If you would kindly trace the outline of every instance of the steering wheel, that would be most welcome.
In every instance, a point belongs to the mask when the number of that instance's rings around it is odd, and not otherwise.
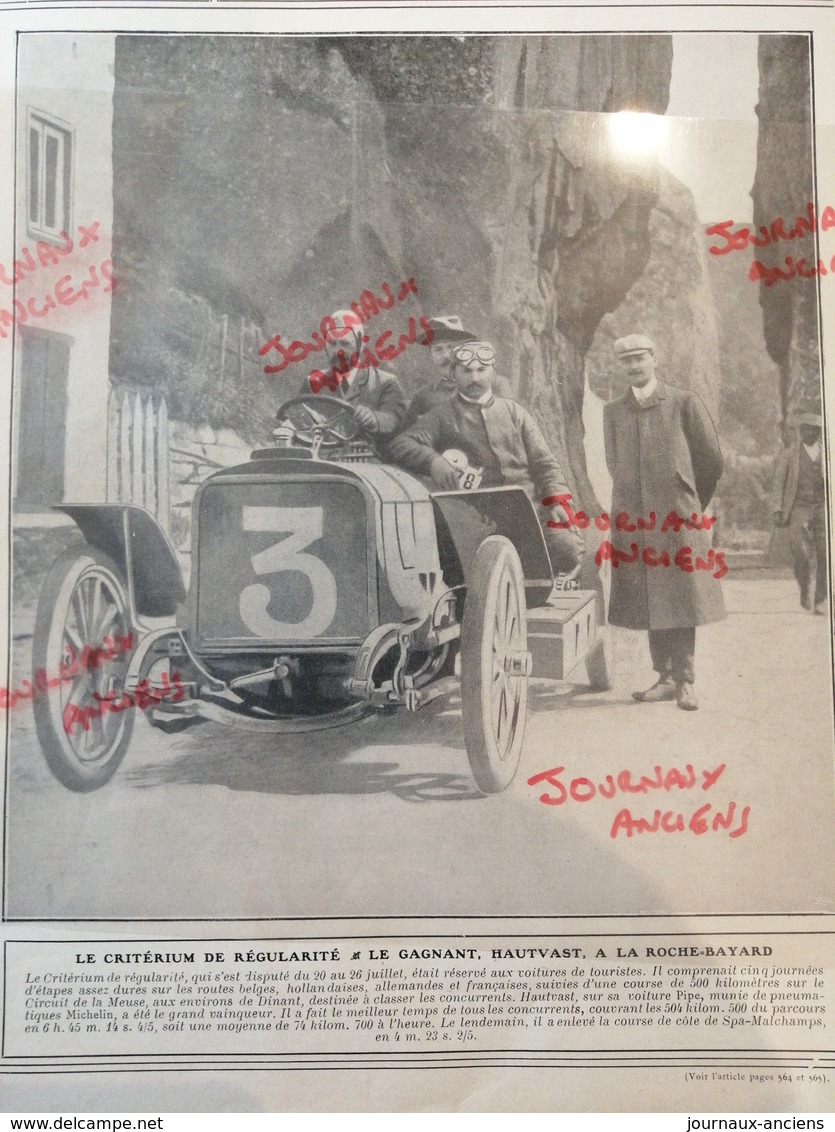
[[[313,447],[339,447],[355,439],[362,430],[362,425],[355,419],[351,405],[338,398],[319,394],[298,396],[283,404],[276,415],[279,422],[286,421],[295,429],[295,437],[303,444]]]

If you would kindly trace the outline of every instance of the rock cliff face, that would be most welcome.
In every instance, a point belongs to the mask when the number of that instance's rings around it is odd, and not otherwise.
[[[375,317],[368,329],[371,348],[384,330],[405,331],[410,314],[458,313],[473,331],[496,342],[502,368],[570,468],[571,485],[589,507],[595,504],[586,474],[581,421],[585,358],[603,316],[617,308],[652,259],[654,234],[663,241],[672,189],[660,183],[657,165],[630,169],[612,153],[605,115],[621,109],[665,112],[673,51],[668,36],[563,36],[300,39],[232,37],[117,37],[114,107],[115,267],[121,284],[114,298],[111,356],[112,380],[163,388],[173,418],[235,429],[254,440],[265,435],[277,403],[302,386],[317,357],[266,377],[257,347],[273,335],[310,341],[323,316],[360,298],[361,291],[414,278],[418,291]],[[433,372],[426,352],[415,342],[391,365],[413,390]],[[669,206],[653,213],[660,194]]]
[[[590,388],[606,400],[625,391],[626,386],[616,374],[611,346],[618,337],[635,331],[650,335],[657,344],[660,376],[671,383],[697,391],[717,421],[720,386],[719,327],[708,268],[703,226],[699,224],[691,192],[665,170],[659,178],[659,194],[649,220],[650,256],[646,269],[616,310],[602,318],[587,358],[587,375]]]
[[[726,467],[719,486],[723,545],[728,549],[765,550],[773,528],[770,494],[775,462],[780,446],[780,371],[766,349],[762,313],[758,302],[759,287],[748,279],[749,260],[739,254],[708,257],[708,267],[719,325],[721,391],[718,422]]]
[[[784,218],[784,231],[791,232],[799,215],[806,215],[806,204],[814,200],[810,90],[811,78],[810,40],[806,35],[761,36],[759,42],[759,124],[756,177],[752,191],[755,229],[765,226],[770,231],[778,216]],[[821,399],[817,292],[814,280],[797,277],[759,286],[767,350],[780,369],[780,395],[783,420],[787,426],[798,411],[820,411]],[[778,242],[764,248],[756,248],[756,259],[766,266],[786,269],[786,256],[805,258],[809,266],[817,261],[813,235],[794,240]]]

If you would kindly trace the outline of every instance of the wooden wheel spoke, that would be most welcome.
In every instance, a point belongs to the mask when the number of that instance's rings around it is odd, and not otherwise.
[[[62,698],[63,704],[80,708],[85,698],[90,699],[91,695],[88,685],[87,678],[85,673],[80,673],[70,681],[62,684]]]
[[[70,735],[70,739],[80,759],[91,762],[106,756],[118,735],[121,726],[119,716],[101,711],[101,700],[95,698],[91,693],[86,696],[87,703],[77,706],[81,709],[88,709],[89,714],[85,714],[86,725],[80,720]]]
[[[512,580],[506,569],[503,575],[503,584],[505,593],[505,597],[503,619],[503,629],[506,635],[513,597],[513,589]]]
[[[104,600],[102,582],[100,578],[94,576],[89,582],[90,592],[89,624],[90,636],[87,643],[96,647],[100,643],[99,628]]]
[[[509,645],[514,646],[518,639],[519,634],[518,629],[518,620],[515,609],[514,611],[507,629],[507,640]]]
[[[80,681],[74,681],[69,690],[68,694],[62,698],[61,713],[63,726],[70,743],[75,750],[85,746],[87,730],[83,727],[83,720],[86,716],[87,709],[91,706],[92,700],[85,683]]]
[[[515,733],[518,722],[521,705],[521,698],[518,694],[514,697],[511,721],[511,734]]]
[[[493,620],[493,637],[494,643],[504,641],[506,628],[507,598],[506,587],[506,578],[502,572],[497,589],[495,612]]]
[[[65,644],[69,644],[73,654],[78,658],[83,648],[83,642],[82,638],[77,631],[75,626],[70,625],[67,621],[64,626],[63,635],[65,639]]]
[[[85,619],[85,643],[94,645],[95,629],[95,619],[98,603],[99,580],[95,577],[84,579],[81,601]]]
[[[497,737],[499,745],[499,754],[503,758],[507,752],[509,740],[513,738],[513,731],[508,735],[508,729],[506,725],[509,721],[510,713],[508,710],[508,700],[507,687],[506,685],[501,694],[501,701],[499,705],[499,724]]]
[[[499,748],[501,754],[503,747],[502,741],[503,735],[503,725],[508,716],[507,701],[507,689],[506,684],[503,684],[499,699],[496,722],[496,737]]]
[[[498,718],[500,716],[503,704],[506,704],[508,692],[508,684],[505,675],[501,672],[493,685],[491,698],[494,711],[494,715]]]
[[[98,648],[103,645],[105,636],[112,635],[111,630],[121,616],[118,608],[114,602],[108,601],[104,609],[101,617],[97,624],[97,635],[94,643]],[[121,624],[117,627],[124,628]]]
[[[82,641],[82,645],[89,642],[89,633],[88,612],[85,601],[82,582],[72,595],[72,606],[75,617],[76,625]]]
[[[99,753],[105,745],[105,727],[104,720],[101,715],[97,712],[91,716],[89,723],[89,729],[84,732],[84,744],[85,750],[90,757],[94,757]]]
[[[508,594],[509,598],[506,628],[508,642],[515,647],[520,636],[520,613],[518,597],[513,588],[509,583],[508,590]]]

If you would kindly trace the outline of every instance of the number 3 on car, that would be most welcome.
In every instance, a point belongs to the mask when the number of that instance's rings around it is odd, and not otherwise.
[[[300,621],[281,621],[270,615],[268,608],[275,595],[267,585],[257,583],[247,586],[241,594],[239,605],[241,617],[245,625],[255,636],[265,639],[280,637],[294,639],[320,636],[330,627],[337,610],[337,591],[336,580],[327,565],[313,554],[305,552],[305,548],[323,536],[323,509],[319,507],[299,508],[243,506],[243,530],[286,534],[284,539],[251,556],[251,561],[256,574],[276,576],[293,571],[302,573],[309,580],[311,591],[310,612]],[[274,587],[280,593],[280,584]]]

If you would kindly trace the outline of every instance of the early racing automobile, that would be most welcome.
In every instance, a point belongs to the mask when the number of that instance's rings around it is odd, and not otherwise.
[[[608,643],[600,580],[592,562],[586,565],[589,587],[557,590],[535,507],[518,486],[438,492],[405,471],[382,462],[360,435],[351,410],[339,397],[301,396],[281,406],[275,446],[253,451],[248,463],[217,471],[199,486],[193,501],[191,579],[187,590],[179,564],[161,525],[143,508],[122,504],[61,504],[86,539],[54,561],[41,591],[33,642],[33,664],[41,675],[33,703],[38,738],[51,771],[68,789],[91,791],[108,782],[127,752],[138,710],[156,727],[172,730],[203,720],[282,735],[342,726],[376,711],[419,710],[439,696],[460,691],[465,746],[474,780],[484,794],[504,790],[514,777],[522,749],[531,676],[563,679],[584,661],[592,688],[609,687]]]

